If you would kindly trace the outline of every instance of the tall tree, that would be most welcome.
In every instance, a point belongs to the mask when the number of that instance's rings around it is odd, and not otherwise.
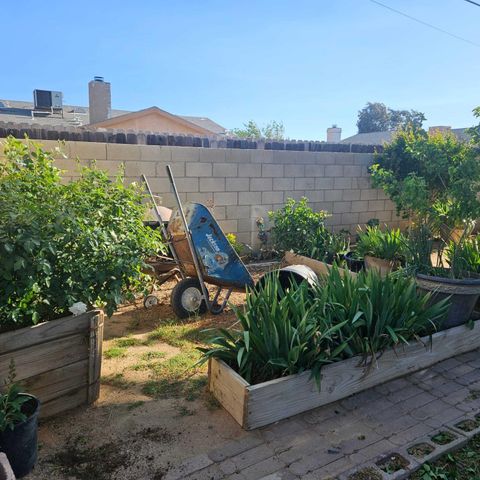
[[[426,118],[423,113],[415,110],[396,110],[386,107],[385,104],[377,102],[368,102],[366,106],[358,112],[358,122],[357,120],[358,133],[363,133],[383,131],[392,131],[409,125],[415,128],[421,128]]]
[[[243,124],[243,128],[236,128],[232,130],[232,133],[238,137],[243,138],[264,138],[276,140],[281,140],[285,139],[285,128],[282,121],[272,121],[267,124],[263,127],[260,127],[255,121],[251,120]]]

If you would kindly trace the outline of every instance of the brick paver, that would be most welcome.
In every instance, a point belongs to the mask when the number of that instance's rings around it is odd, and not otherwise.
[[[403,478],[425,461],[436,458],[452,446],[462,445],[476,432],[464,432],[456,427],[459,422],[480,412],[480,351],[476,350],[442,362],[430,368],[378,386],[337,402],[310,411],[252,432],[246,432],[241,439],[228,442],[212,451],[187,459],[166,473],[164,480],[186,479],[195,480],[244,480],[347,479],[351,473],[361,468],[374,468],[387,479]],[[378,468],[379,460],[397,453],[403,456],[409,463],[407,470],[388,475]],[[426,442],[435,447],[435,451],[423,458],[415,457],[408,452],[409,448],[421,442]],[[443,430],[455,434],[455,440],[449,445],[443,446],[435,444],[431,438]]]

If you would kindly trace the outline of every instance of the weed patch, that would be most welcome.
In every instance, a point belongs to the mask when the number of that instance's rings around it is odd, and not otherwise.
[[[127,353],[126,348],[122,347],[112,347],[104,351],[104,357],[107,359],[118,358],[122,358],[127,356]]]

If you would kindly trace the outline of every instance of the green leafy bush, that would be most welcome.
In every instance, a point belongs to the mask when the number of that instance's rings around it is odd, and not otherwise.
[[[275,248],[281,252],[290,251],[323,261],[332,262],[348,251],[349,242],[347,233],[334,233],[325,227],[325,221],[330,215],[325,211],[314,212],[308,204],[308,199],[304,196],[299,202],[289,198],[283,207],[275,211],[269,213],[269,218],[272,223],[271,233]]]
[[[8,378],[4,380],[4,391],[0,393],[0,432],[3,432],[8,429],[13,430],[16,425],[26,420],[27,416],[24,412],[24,404],[30,400],[31,397],[21,394],[20,386],[15,381],[15,370],[13,360],[10,365]]]
[[[391,229],[387,228],[383,231],[377,226],[367,226],[365,230],[359,232],[357,240],[356,251],[358,256],[363,257],[367,255],[387,260],[396,261],[403,260],[404,256],[405,248],[407,241],[405,237],[399,229]]]
[[[442,225],[452,229],[468,220],[476,220],[480,215],[480,203],[477,196],[480,186],[480,164],[477,151],[469,144],[458,140],[454,135],[437,133],[431,135],[420,129],[411,129],[398,132],[392,142],[384,147],[384,151],[377,156],[371,169],[373,185],[382,188],[396,205],[398,212],[422,224],[426,219],[435,220],[439,229]]]
[[[211,357],[222,359],[251,383],[257,383],[310,369],[316,382],[320,382],[321,367],[325,364],[358,355],[362,355],[366,364],[371,364],[384,349],[409,341],[432,332],[441,321],[448,307],[447,301],[431,304],[430,294],[418,294],[413,280],[402,276],[383,279],[376,271],[361,272],[355,277],[348,275],[342,276],[335,265],[329,275],[321,278],[318,286],[311,289],[306,282],[286,290],[282,289],[277,275],[272,275],[259,289],[248,292],[246,308],[235,310],[241,326],[241,331],[220,330],[217,336],[211,339],[211,348],[202,349],[204,361]]]
[[[0,274],[0,331],[16,328],[59,317],[68,312],[68,308],[75,302],[83,302],[89,307],[96,305],[104,307],[109,315],[124,299],[132,297],[132,292],[142,288],[142,269],[145,265],[143,259],[163,248],[158,233],[143,226],[144,209],[142,192],[137,185],[124,186],[121,174],[111,181],[106,172],[92,168],[83,168],[80,178],[67,184],[61,182],[60,172],[53,164],[52,154],[42,149],[40,145],[31,143],[25,144],[10,137],[3,146],[7,161],[0,166],[0,260],[2,267]]]

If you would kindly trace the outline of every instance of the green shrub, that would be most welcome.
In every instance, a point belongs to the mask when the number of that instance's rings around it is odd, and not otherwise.
[[[367,255],[391,261],[400,260],[404,259],[404,254],[407,241],[399,229],[390,229],[386,228],[383,232],[378,226],[367,226],[365,230],[359,232],[357,241],[356,250],[357,255],[363,257]]]
[[[271,231],[273,241],[275,248],[282,252],[293,250],[295,253],[306,254],[310,252],[312,248],[312,236],[319,236],[319,230],[323,233],[325,219],[330,215],[325,211],[314,212],[308,204],[308,199],[304,197],[297,202],[293,199],[289,198],[283,207],[275,211],[269,212],[269,219],[272,224]]]
[[[4,144],[6,163],[0,165],[0,260],[2,267],[0,274],[0,331],[33,324],[62,316],[74,302],[82,302],[89,306],[104,306],[109,316],[124,299],[131,298],[134,291],[142,288],[142,270],[145,257],[154,254],[163,247],[158,233],[143,226],[144,207],[142,203],[144,197],[136,185],[124,186],[122,175],[111,181],[106,172],[92,168],[84,168],[79,179],[67,184],[61,183],[60,172],[53,164],[53,155],[30,141],[27,145],[10,137]]]
[[[446,258],[451,268],[453,274],[455,278],[467,277],[471,276],[478,277],[480,274],[480,236],[476,236],[463,239],[458,243],[450,242],[446,250]]]
[[[248,293],[245,309],[235,309],[241,328],[240,332],[224,330],[210,340],[211,348],[202,349],[204,362],[211,357],[218,358],[224,361],[237,371],[250,383],[257,383],[310,369],[316,382],[320,382],[321,367],[325,364],[358,355],[362,356],[366,364],[371,364],[383,350],[430,333],[443,318],[448,307],[448,301],[431,304],[431,295],[417,293],[414,280],[402,276],[383,279],[377,271],[361,272],[355,277],[348,275],[342,276],[335,265],[329,275],[321,278],[319,285],[311,289],[306,282],[287,290],[283,290],[276,275],[270,276],[265,284]]]

